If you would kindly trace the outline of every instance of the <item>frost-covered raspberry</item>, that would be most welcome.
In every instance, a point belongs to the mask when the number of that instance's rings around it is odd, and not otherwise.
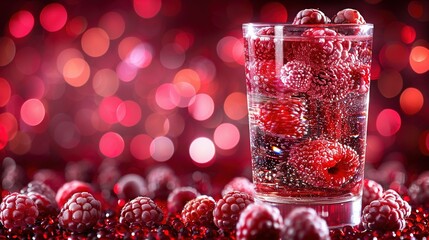
[[[383,187],[377,182],[373,180],[368,179],[364,179],[363,184],[362,206],[363,207],[364,207],[372,202],[372,201],[380,199],[383,195]]]
[[[65,229],[70,231],[80,233],[90,230],[97,222],[101,216],[101,203],[93,197],[90,193],[86,192],[79,192],[73,194],[71,198],[64,204],[58,216],[58,220],[60,225]]]
[[[27,195],[21,194],[15,192],[8,195],[4,197],[0,205],[0,221],[3,226],[7,229],[18,228],[24,228],[31,224],[35,224],[37,218],[39,214],[37,207],[33,200]]]
[[[189,201],[184,207],[181,214],[183,222],[187,225],[192,224],[203,226],[208,226],[213,224],[213,211],[216,205],[215,201],[212,197],[205,195],[201,195]]]
[[[92,193],[94,192],[92,186],[87,183],[80,181],[76,180],[72,180],[74,181],[67,182],[62,185],[57,191],[55,199],[59,207],[61,208],[74,193],[83,192],[87,192]]]
[[[329,18],[321,11],[317,9],[306,9],[299,11],[295,17],[292,24],[324,24],[329,23],[331,22]]]
[[[257,31],[255,39],[252,39],[253,43],[255,58],[258,60],[274,60],[275,58],[275,44],[273,39],[274,33],[274,28],[270,27],[266,27],[261,29]]]
[[[167,200],[167,204],[168,210],[171,213],[180,213],[185,205],[186,205],[186,203],[200,195],[200,194],[195,188],[191,187],[187,186],[189,187],[182,187],[174,189],[169,195]]]
[[[233,191],[228,193],[216,202],[216,206],[213,212],[214,220],[215,225],[221,229],[226,230],[230,230],[235,228],[240,216],[241,212],[249,205],[254,202],[253,197],[246,193],[237,191]]]
[[[278,209],[266,204],[251,204],[245,208],[241,214],[236,228],[236,236],[238,240],[257,239],[280,239],[283,226],[283,218],[280,213]]]
[[[296,92],[306,92],[310,87],[312,77],[310,64],[309,65],[303,61],[294,60],[286,63],[281,69],[281,73],[280,78],[284,85],[286,89]]]
[[[25,194],[30,197],[36,205],[39,212],[39,217],[43,217],[49,215],[56,215],[58,212],[58,208],[56,203],[55,200],[53,202],[44,195],[37,192],[30,192]]]
[[[262,60],[260,61],[255,61],[251,67],[254,72],[249,81],[251,89],[253,89],[257,92],[267,94],[276,94],[280,93],[285,92],[286,89],[280,78],[277,73],[276,63],[275,60]]]
[[[329,229],[325,220],[318,216],[315,210],[311,208],[302,207],[298,207],[293,210],[285,217],[284,222],[283,235],[282,239],[302,239],[302,240],[306,239],[323,240],[330,239],[329,234]]]
[[[409,204],[400,197],[395,191],[391,190],[387,190],[380,199],[372,201],[370,204],[365,207],[362,214],[361,221],[363,227],[368,230],[379,230],[392,231],[401,230],[405,228],[406,224],[406,218],[410,215],[411,211]]]
[[[150,227],[154,226],[155,224],[159,223],[163,220],[164,216],[162,211],[154,201],[148,197],[144,197],[140,196],[126,203],[122,209],[120,215],[119,222],[122,223],[132,224],[133,223],[139,223],[145,226]]]
[[[413,203],[429,205],[429,176],[423,176],[412,182],[408,190],[408,193]]]
[[[255,187],[254,185],[248,178],[244,177],[235,177],[225,185],[222,191],[222,196],[226,195],[229,192],[234,191],[238,191],[247,193],[253,197],[254,197],[255,193]]]
[[[149,192],[153,195],[154,198],[165,200],[167,199],[170,192],[176,188],[181,186],[179,179],[171,168],[167,166],[158,166],[149,171],[146,178]]]
[[[22,188],[20,192],[23,194],[27,194],[32,192],[41,194],[45,196],[52,204],[56,205],[56,199],[55,201],[56,194],[49,186],[42,182],[38,181],[30,181],[32,182],[28,183],[26,187]]]
[[[149,196],[150,198],[149,192],[146,181],[145,180],[142,176],[135,174],[127,174],[119,178],[116,184],[115,184],[113,189],[116,195],[121,199],[127,200],[128,201],[135,198],[139,196]]]
[[[355,24],[365,24],[366,22],[361,14],[355,9],[350,8],[346,8],[346,9],[341,10],[332,18],[332,22],[338,24],[350,23]]]

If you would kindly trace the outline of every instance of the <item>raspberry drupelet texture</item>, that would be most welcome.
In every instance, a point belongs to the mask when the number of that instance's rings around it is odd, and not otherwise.
[[[356,24],[365,24],[366,22],[361,14],[355,9],[350,8],[346,8],[346,9],[341,10],[332,18],[332,22],[338,24],[343,24],[347,23]]]
[[[3,226],[7,229],[20,228],[24,228],[32,224],[35,224],[37,218],[39,214],[36,204],[34,202],[29,196],[15,192],[4,197],[0,205],[0,221]]]
[[[284,225],[282,239],[301,240],[325,240],[330,239],[329,233],[329,229],[325,220],[318,216],[315,210],[311,208],[299,207],[293,210],[285,217],[284,221]]]
[[[383,195],[383,187],[377,182],[373,180],[368,179],[364,179],[363,184],[362,206],[363,208],[371,203],[372,201],[380,199]]]
[[[300,11],[299,11],[295,17],[292,24],[326,24],[331,22],[331,20],[321,11],[317,9],[305,9]]]
[[[240,216],[241,212],[249,205],[254,202],[253,197],[246,193],[237,191],[233,191],[228,193],[216,202],[216,206],[213,212],[214,220],[215,225],[221,229],[226,230],[236,229],[235,228]]]
[[[20,192],[23,194],[27,194],[33,192],[38,193],[43,195],[53,203],[51,204],[55,204],[56,206],[56,202],[55,200],[56,194],[49,186],[42,182],[38,181],[32,181],[28,183],[26,187],[22,188]]]
[[[266,204],[255,204],[253,203],[246,207],[241,214],[236,228],[236,234],[237,240],[266,239],[280,239],[283,226],[283,218],[280,213],[280,211],[276,208]]]
[[[205,195],[201,195],[189,201],[184,207],[181,214],[183,222],[187,225],[191,225],[192,224],[200,226],[208,226],[213,224],[213,211],[215,207],[216,203],[212,197]]]
[[[405,228],[406,224],[406,219],[411,213],[411,208],[408,203],[401,198],[395,191],[391,190],[387,190],[380,199],[372,201],[370,204],[365,207],[362,214],[361,221],[363,227],[368,230],[375,230],[392,231],[401,230]]]
[[[168,194],[174,189],[181,186],[180,181],[178,177],[176,176],[174,172],[170,167],[162,165],[154,168],[149,171],[146,178],[149,192],[153,194],[153,197],[158,199],[165,200],[168,198]]]
[[[351,148],[338,142],[333,142],[325,140],[311,140],[300,143],[290,151],[289,164],[298,169],[302,169],[298,173],[300,178],[306,183],[316,187],[323,187],[336,189],[341,188],[354,177],[360,164],[358,154]]]
[[[163,220],[164,216],[162,211],[154,201],[148,197],[139,196],[126,203],[122,209],[120,215],[119,222],[122,223],[132,224],[133,223],[140,223],[145,226],[150,227],[154,226],[154,225],[159,223]]]
[[[85,192],[78,192],[73,194],[71,198],[64,204],[58,216],[58,220],[61,227],[69,231],[74,232],[80,233],[85,232],[91,229],[97,222],[101,217],[101,203],[93,197],[91,193]]]
[[[270,27],[266,27],[259,30],[256,34],[258,36],[257,38],[253,40],[255,58],[259,60],[274,60],[275,58],[275,44],[272,37],[274,36],[274,28]]]
[[[168,210],[171,213],[180,213],[185,205],[186,205],[186,203],[200,195],[200,194],[195,188],[187,186],[188,187],[182,187],[174,189],[169,195],[167,200],[167,204]]]
[[[139,196],[146,196],[150,197],[148,188],[145,179],[141,176],[137,174],[126,174],[118,179],[117,183],[115,184],[113,189],[117,196],[121,199],[128,201],[135,198]]]
[[[222,190],[222,196],[226,195],[229,192],[234,191],[238,191],[247,193],[253,197],[254,197],[255,193],[255,187],[254,185],[248,178],[244,177],[235,177],[226,184]]]

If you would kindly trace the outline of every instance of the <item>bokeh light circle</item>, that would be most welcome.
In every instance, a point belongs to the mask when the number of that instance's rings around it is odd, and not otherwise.
[[[130,151],[133,157],[137,159],[142,160],[148,159],[151,157],[150,146],[153,140],[154,139],[145,134],[139,134],[132,138],[131,142],[130,143]]]
[[[226,115],[230,118],[234,120],[238,120],[242,119],[247,116],[247,98],[245,94],[241,92],[234,92],[229,95],[226,98],[224,102],[224,111]]]
[[[80,87],[84,85],[89,79],[90,73],[90,67],[89,65],[84,59],[80,58],[73,58],[69,60],[64,64],[63,71],[62,71],[64,79],[68,84],[74,87]]]
[[[142,113],[139,104],[134,101],[128,100],[129,101],[124,101],[118,105],[116,112],[117,118],[120,124],[124,126],[129,127],[136,125],[141,119],[141,115]]]
[[[215,105],[213,100],[209,95],[205,94],[196,94],[190,101],[188,108],[188,110],[190,114],[195,120],[202,121],[206,120],[211,117],[214,112]]]
[[[12,140],[14,138],[18,131],[18,124],[17,120],[15,116],[9,112],[2,112],[4,113],[0,113],[0,125],[6,130],[7,134],[9,140]]]
[[[150,145],[150,153],[153,159],[159,162],[164,162],[170,159],[173,155],[175,150],[173,142],[169,138],[163,136],[154,138]]]
[[[135,11],[140,17],[145,18],[151,18],[155,16],[160,11],[162,3],[161,0],[152,0],[148,1],[142,0],[133,0],[133,6]]]
[[[417,113],[422,109],[424,102],[424,97],[422,93],[419,89],[410,87],[406,89],[401,93],[400,98],[400,105],[403,112],[409,115],[412,115]]]
[[[7,145],[8,141],[8,137],[7,130],[6,131],[5,127],[0,124],[0,150],[1,150]]]
[[[92,85],[95,92],[96,93],[100,96],[101,96],[105,97],[114,95],[117,91],[119,87],[119,80],[117,75],[115,71],[111,70],[112,69],[104,68],[106,69],[101,69],[95,73],[93,78]]]
[[[419,74],[423,74],[429,71],[429,49],[423,46],[416,46],[412,48],[409,58],[410,65],[414,72],[418,73]]]
[[[109,124],[113,124],[118,122],[117,115],[117,110],[122,101],[119,97],[115,96],[111,96],[105,98],[100,102],[98,110],[99,115],[103,121]]]
[[[238,128],[234,125],[230,123],[222,123],[215,129],[213,138],[216,145],[220,148],[224,150],[227,150],[235,148],[239,142],[240,138],[240,133]]]
[[[67,12],[64,6],[58,3],[53,3],[46,5],[42,10],[40,14],[40,23],[45,30],[50,32],[54,32],[58,31],[63,28],[67,21]]]
[[[7,37],[0,37],[0,52],[3,54],[0,54],[0,66],[5,66],[9,64],[14,58],[16,53],[16,48],[15,44],[13,40]]]
[[[41,123],[43,120],[45,116],[46,111],[44,106],[42,102],[38,99],[28,99],[28,100],[24,102],[21,108],[20,114],[22,119],[27,125],[31,126],[35,126]]]
[[[383,109],[378,115],[376,119],[376,126],[377,130],[380,134],[380,135],[388,137],[394,135],[398,132],[401,127],[401,118],[397,111],[396,111],[392,109]]]
[[[28,11],[24,10],[21,10],[12,15],[12,16],[9,21],[9,30],[12,36],[16,38],[21,38],[26,36],[30,33],[34,26],[34,18],[32,14]]]
[[[111,11],[106,13],[100,18],[99,22],[99,26],[105,30],[111,40],[113,40],[117,39],[122,36],[125,30],[125,21],[121,14],[120,13]]]
[[[189,153],[192,159],[196,165],[200,166],[204,166],[209,165],[211,161],[212,161],[215,154],[215,146],[213,142],[208,138],[204,137],[200,137],[195,139],[194,139],[190,145],[189,149]]]
[[[86,32],[82,35],[81,42],[81,46],[84,52],[88,55],[92,57],[99,57],[103,55],[108,51],[110,44],[110,40],[108,34],[101,28],[92,28],[85,31]]]
[[[9,101],[11,96],[11,87],[9,83],[6,79],[0,77],[0,107],[4,107]]]
[[[122,136],[115,132],[107,132],[100,138],[99,145],[99,149],[102,154],[107,157],[113,158],[117,157],[121,155],[124,149],[125,144],[123,139]]]

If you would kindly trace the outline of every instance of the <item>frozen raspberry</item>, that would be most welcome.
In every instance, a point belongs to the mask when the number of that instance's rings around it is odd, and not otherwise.
[[[151,227],[158,223],[162,222],[164,216],[162,211],[157,205],[154,201],[147,197],[141,197],[141,196],[131,200],[125,204],[121,211],[119,221],[121,223],[133,224],[134,223],[140,223],[147,227]]]
[[[255,193],[255,187],[254,185],[248,178],[244,177],[235,177],[225,185],[222,191],[222,196],[226,195],[229,192],[234,191],[238,191],[248,193],[250,196],[254,197]]]
[[[151,170],[147,175],[148,188],[150,193],[153,194],[154,198],[165,200],[167,199],[170,192],[176,188],[180,186],[180,182],[178,178],[172,169],[166,166],[158,166]]]
[[[309,187],[309,185],[300,179],[299,174],[297,169],[286,162],[282,162],[276,166],[276,173],[277,171],[276,179],[279,185],[282,186],[284,185],[290,188],[302,188]],[[300,194],[302,193],[297,193]]]
[[[180,213],[185,205],[186,205],[186,203],[200,195],[200,194],[195,188],[191,187],[182,187],[174,189],[168,196],[167,203],[168,211],[171,213]]]
[[[147,187],[146,180],[145,182],[144,178],[139,175],[135,174],[127,174],[123,176],[122,176],[114,186],[113,190],[119,198],[128,201],[135,198],[139,196],[149,196],[149,191]]]
[[[56,205],[56,199],[55,201],[56,194],[50,187],[42,182],[38,181],[33,181],[29,183],[28,183],[26,187],[22,188],[20,192],[23,194],[26,194],[34,192],[37,193],[44,195],[52,204]]]
[[[408,193],[413,203],[429,205],[429,176],[423,176],[412,182],[408,190]]]
[[[78,180],[84,182],[92,182],[94,176],[96,172],[95,166],[93,165],[95,164],[88,160],[81,160],[79,161],[74,161],[68,162],[64,170],[65,180],[68,181]]]
[[[352,90],[360,94],[365,93],[369,91],[370,83],[370,65],[368,64],[363,64],[359,62],[359,63],[354,64],[350,65],[351,74]]]
[[[235,228],[240,216],[241,212],[249,205],[254,202],[253,197],[246,193],[237,191],[233,191],[228,193],[216,202],[216,206],[213,212],[214,220],[215,225],[221,229],[226,230],[236,229]]]
[[[47,185],[55,192],[65,183],[65,181],[62,175],[56,171],[49,169],[39,169],[33,176],[33,181],[37,181],[42,182]]]
[[[403,200],[397,193],[392,190],[387,190],[383,195],[381,199],[372,201],[371,203],[364,208],[362,215],[361,222],[363,227],[368,230],[379,230],[392,231],[401,230],[405,228],[406,224],[406,217],[408,217],[411,211],[411,209],[407,202]]]
[[[399,206],[405,217],[406,217],[410,216],[411,212],[411,207],[408,203],[407,201],[403,200],[401,196],[394,190],[392,189],[387,189],[383,194],[382,198],[385,199],[391,199],[395,201]]]
[[[283,99],[279,101],[269,101],[260,107],[260,111],[258,115],[257,122],[261,129],[272,134],[284,136],[284,137],[299,138],[303,137],[307,132],[308,124],[305,117],[307,109],[305,102],[298,99]]]
[[[294,60],[286,63],[281,69],[281,73],[280,78],[284,85],[286,89],[296,92],[307,92],[310,87],[312,76],[311,71],[311,67],[303,61]]]
[[[302,239],[323,240],[330,239],[329,234],[329,229],[325,220],[318,216],[315,210],[311,208],[299,207],[294,209],[285,217],[284,222],[283,235],[282,239],[292,239],[297,240]]]
[[[363,184],[362,206],[363,207],[364,207],[370,204],[372,201],[380,199],[383,195],[383,187],[377,182],[373,180],[368,179],[364,179]]]
[[[290,152],[289,164],[296,168],[301,179],[305,182],[316,187],[339,189],[344,187],[355,175],[360,165],[359,157],[356,152],[350,147],[337,142],[332,142],[325,140],[309,140],[296,145]]]
[[[295,17],[292,24],[326,24],[331,22],[329,18],[321,11],[317,9],[305,9],[300,11],[299,11]]]
[[[101,206],[100,202],[93,197],[90,193],[86,192],[78,192],[73,194],[63,206],[58,216],[58,220],[61,227],[69,231],[74,232],[80,233],[85,232],[91,229],[98,221],[101,217]]]
[[[277,75],[276,64],[274,60],[263,60],[261,61],[256,61],[252,68],[255,71],[253,76],[250,80],[250,84],[252,89],[253,89],[257,92],[268,94],[275,94],[284,93],[285,89],[284,85],[280,79]]]
[[[297,59],[305,62],[309,64],[313,67],[319,67],[334,65],[340,60],[346,57],[344,54],[347,53],[344,48],[346,46],[347,48],[346,40],[339,34],[333,29],[325,28],[320,28],[316,27],[305,30],[301,35],[307,40],[299,43],[296,47],[294,53]]]
[[[52,201],[44,195],[40,193],[36,192],[30,192],[25,194],[30,197],[36,205],[39,212],[39,217],[41,217],[49,215],[56,215],[58,212],[58,208],[56,203],[55,200]]]
[[[340,24],[348,23],[355,24],[365,24],[366,22],[361,14],[357,10],[349,8],[345,8],[347,9],[340,10],[332,19],[333,23]]]
[[[67,182],[63,184],[57,192],[55,198],[58,205],[61,208],[74,193],[83,192],[87,192],[92,193],[94,192],[92,186],[84,182],[76,180],[72,180],[74,181]]]
[[[256,39],[253,40],[253,44],[255,57],[258,60],[274,60],[275,58],[275,44],[273,40],[274,32],[274,28],[270,27],[259,29],[256,34]]]
[[[213,224],[213,211],[216,205],[215,201],[212,197],[205,195],[201,195],[189,201],[184,207],[181,214],[183,222],[187,225],[192,224],[203,226],[208,226]]]
[[[269,205],[265,204],[251,204],[245,208],[241,214],[236,228],[236,236],[238,240],[257,239],[280,239],[283,226],[283,219],[278,209]]]
[[[24,228],[35,223],[38,216],[39,212],[36,205],[30,197],[26,195],[14,192],[4,197],[0,205],[0,221],[4,228],[8,229],[17,228]]]
[[[353,87],[354,83],[350,80],[351,71],[348,65],[344,63],[340,63],[332,67],[313,68],[313,76],[310,89],[307,93],[313,98],[324,101],[337,101],[343,99],[350,92]]]

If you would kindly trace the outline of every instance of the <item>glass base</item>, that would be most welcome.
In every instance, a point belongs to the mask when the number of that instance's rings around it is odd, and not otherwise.
[[[255,201],[264,203],[269,204],[279,209],[283,217],[286,217],[294,208],[301,207],[309,207],[315,209],[319,216],[326,220],[327,224],[329,228],[338,228],[346,226],[357,226],[360,222],[362,206],[362,201],[361,197],[356,197],[344,199],[340,199],[340,201],[335,201],[331,199],[323,201],[308,200],[299,200],[293,199],[290,200],[278,197],[256,196]]]

